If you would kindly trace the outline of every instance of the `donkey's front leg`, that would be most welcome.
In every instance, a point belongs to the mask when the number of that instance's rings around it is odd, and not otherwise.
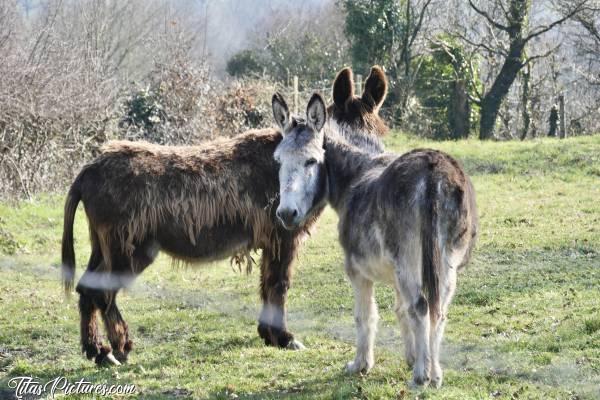
[[[305,349],[303,344],[295,339],[292,333],[287,330],[287,321],[286,304],[287,294],[291,281],[292,265],[298,245],[293,234],[283,231],[280,236],[280,245],[279,250],[268,248],[263,249],[261,265],[261,295],[263,302],[263,306],[260,316],[258,330],[260,336],[265,340],[265,344],[295,350]]]
[[[347,265],[346,270],[354,288],[355,300],[355,319],[357,334],[357,348],[355,360],[346,364],[346,371],[350,373],[366,373],[374,366],[374,342],[378,319],[378,314],[373,291],[373,282],[363,276],[352,265]]]

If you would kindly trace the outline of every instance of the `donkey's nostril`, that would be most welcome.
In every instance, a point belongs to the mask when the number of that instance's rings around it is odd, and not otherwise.
[[[282,221],[284,225],[288,226],[292,226],[298,214],[298,210],[296,209],[280,209],[276,211],[276,216]]]

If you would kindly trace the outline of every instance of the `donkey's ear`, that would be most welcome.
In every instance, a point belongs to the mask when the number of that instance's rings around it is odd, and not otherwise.
[[[388,86],[385,74],[382,68],[378,66],[373,66],[365,84],[365,88],[362,97],[363,102],[364,102],[370,106],[375,110],[379,108],[385,99],[387,94],[387,90]]]
[[[315,132],[319,132],[323,127],[325,123],[327,117],[327,113],[325,104],[323,99],[321,95],[317,93],[314,93],[308,103],[307,110],[307,120],[308,124]]]
[[[275,93],[272,98],[272,105],[273,113],[275,120],[279,127],[283,129],[288,123],[290,118],[290,115],[288,107],[283,97],[280,93]]]
[[[333,97],[335,105],[343,110],[345,107],[346,101],[354,96],[354,87],[353,74],[350,68],[346,67],[339,72],[334,82],[333,89]]]

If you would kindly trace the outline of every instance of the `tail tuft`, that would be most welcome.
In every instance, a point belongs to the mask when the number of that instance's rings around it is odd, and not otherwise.
[[[430,315],[433,319],[439,316],[440,310],[439,276],[441,265],[441,253],[438,238],[438,202],[437,200],[436,185],[430,177],[427,187],[425,198],[424,216],[422,224],[421,234],[422,244],[422,282],[424,291],[428,302]]]
[[[62,268],[61,268],[63,287],[67,296],[69,296],[74,286],[75,266],[75,258],[73,232],[74,219],[78,204],[81,199],[81,194],[78,185],[78,178],[72,185],[67,197],[64,210],[64,219],[62,245]]]

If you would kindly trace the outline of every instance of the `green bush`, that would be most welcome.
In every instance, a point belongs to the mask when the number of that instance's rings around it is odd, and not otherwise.
[[[262,54],[259,50],[251,49],[246,49],[235,54],[227,61],[226,70],[229,75],[234,77],[257,76],[263,73],[267,65],[267,61],[264,54]]]
[[[480,85],[478,76],[472,76],[473,73],[465,57],[463,48],[449,40],[442,38],[430,47],[430,53],[419,57],[415,62],[420,64],[419,73],[415,83],[415,96],[421,108],[419,120],[426,119],[430,129],[429,136],[440,139],[468,137],[470,131],[476,128],[476,122],[478,118],[478,108],[474,107],[470,99],[476,95],[476,86]]]

